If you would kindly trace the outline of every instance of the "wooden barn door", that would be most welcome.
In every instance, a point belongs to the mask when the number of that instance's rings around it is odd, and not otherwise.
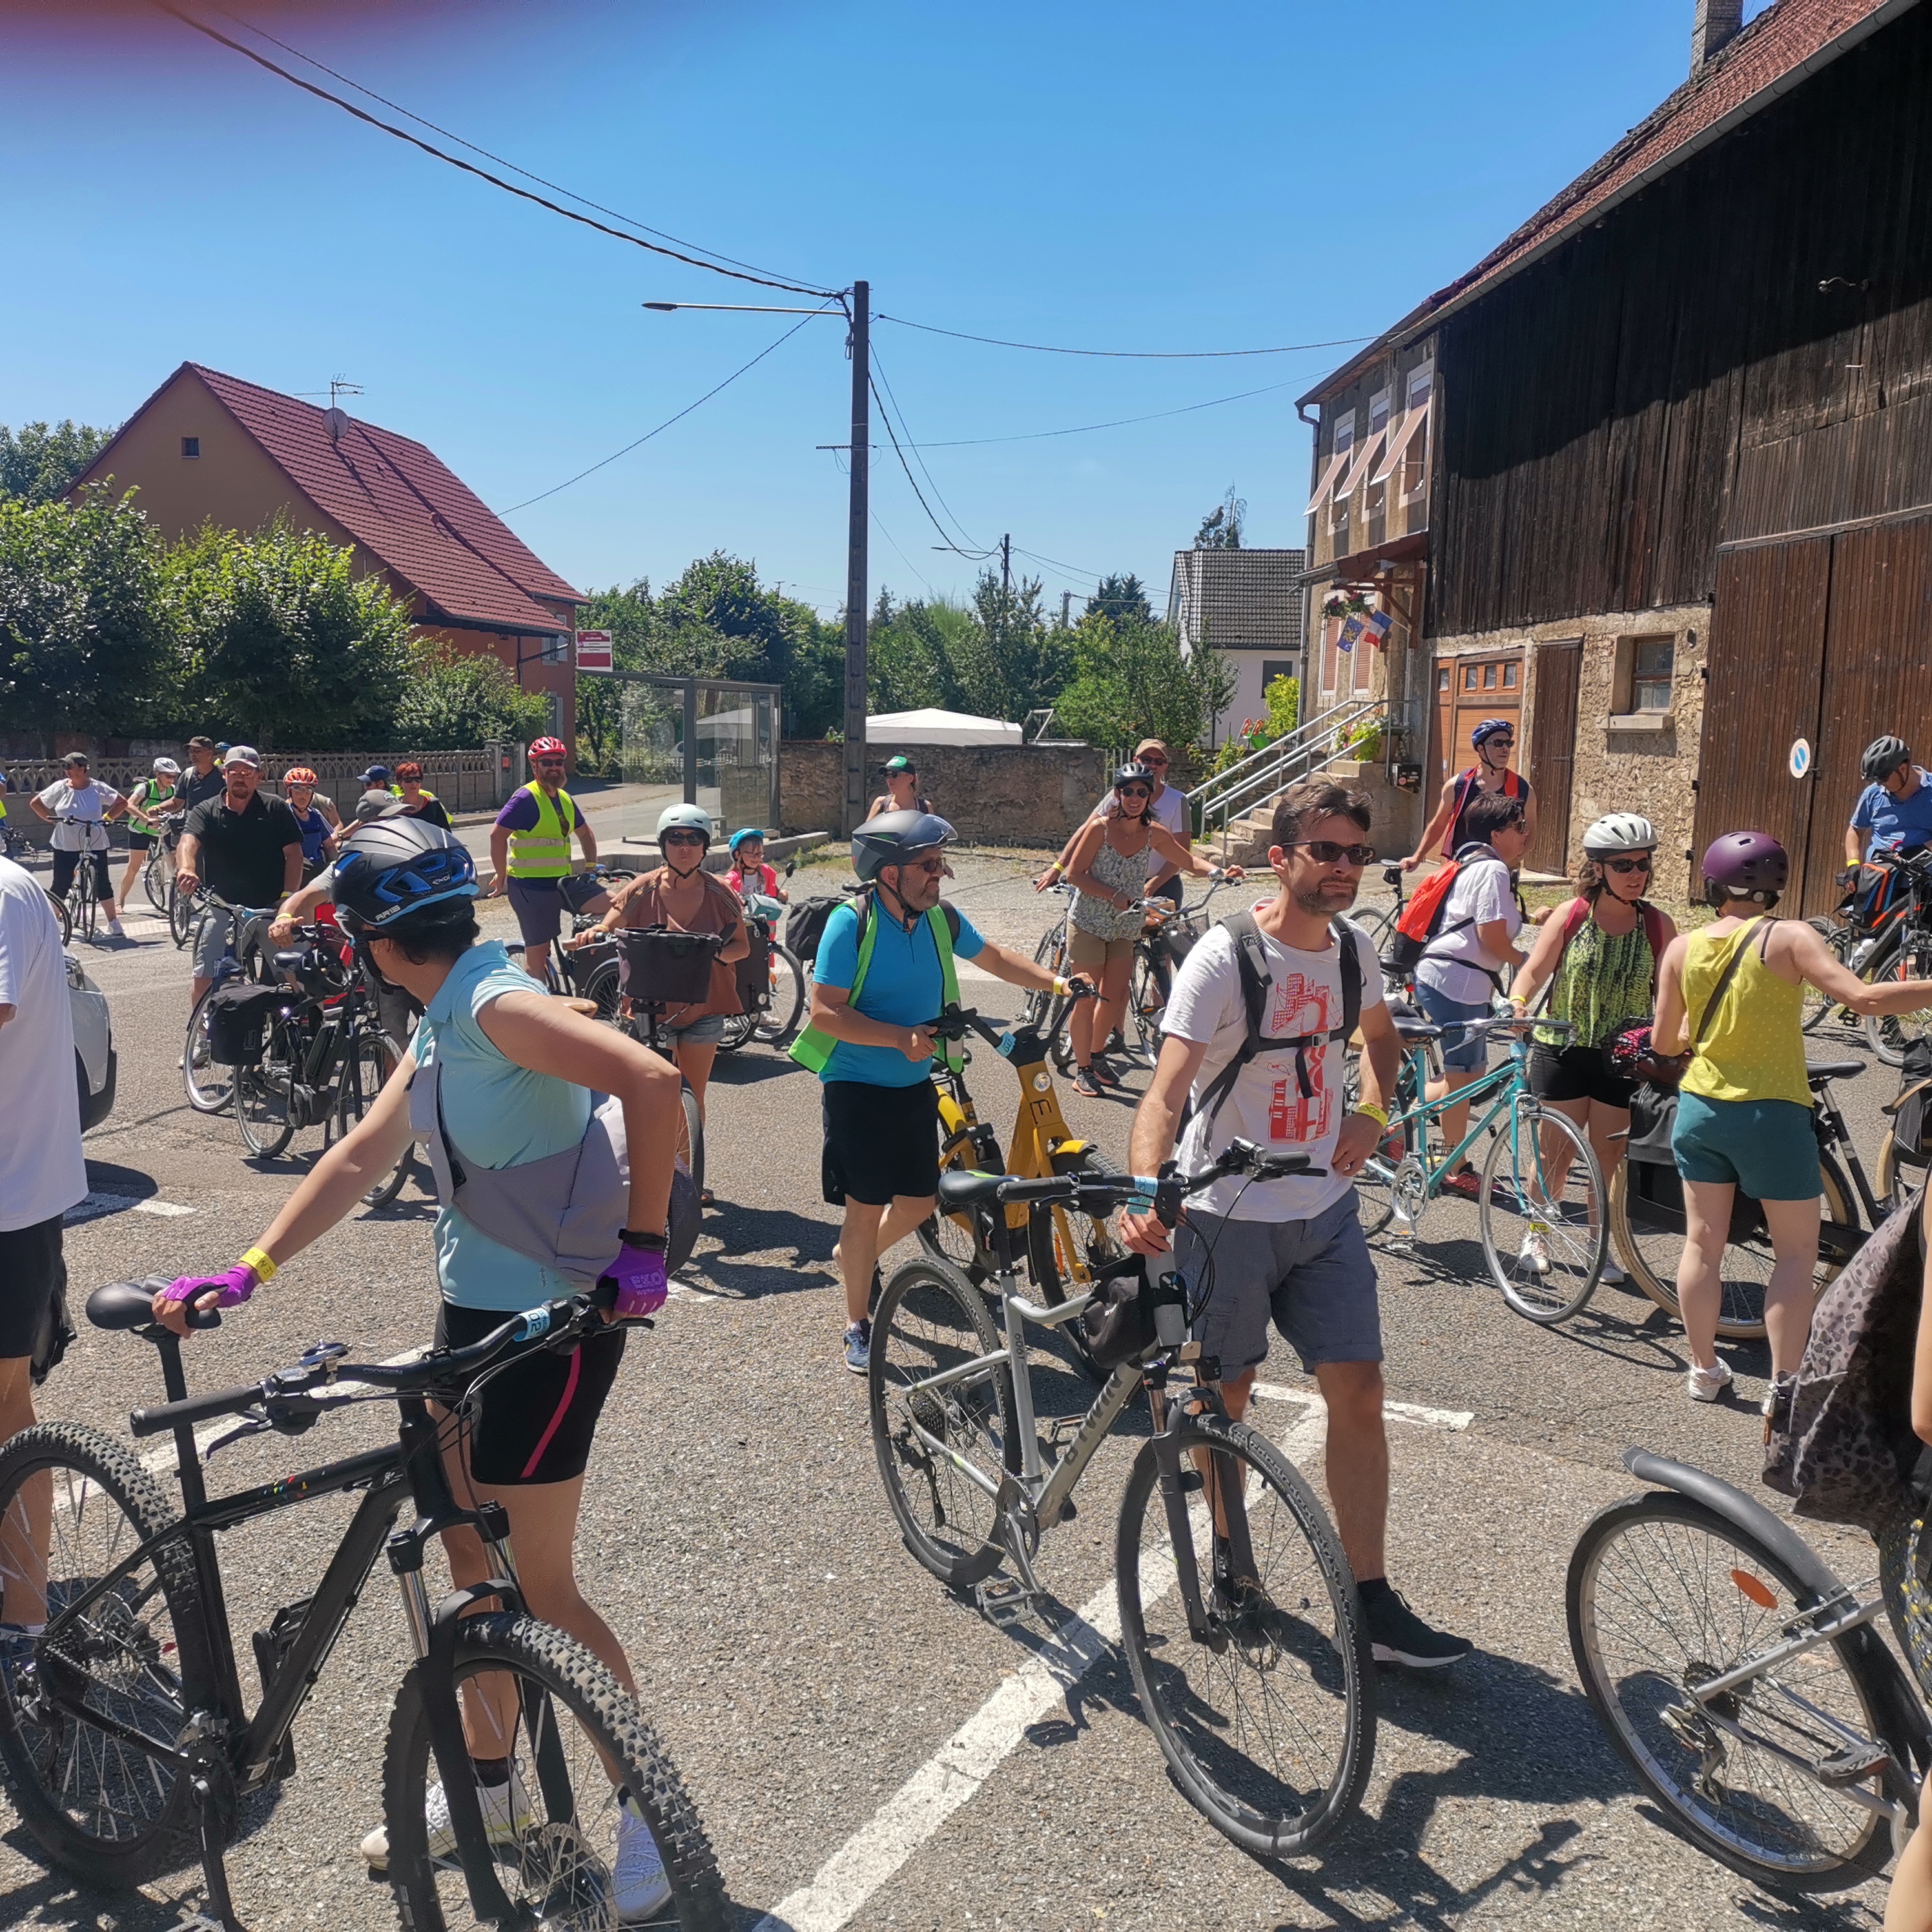
[[[1562,874],[1567,868],[1582,640],[1579,638],[1540,644],[1537,650],[1530,744],[1520,765],[1536,794],[1538,832],[1524,862],[1531,871]]]
[[[1696,859],[1714,838],[1729,831],[1750,829],[1768,832],[1792,854],[1794,878],[1784,907],[1792,911],[1808,898],[1805,876],[1813,809],[1814,779],[1790,776],[1788,757],[1795,740],[1804,739],[1816,754],[1833,540],[1824,537],[1720,551],[1708,656],[1693,846],[1685,890],[1694,901],[1701,890]]]

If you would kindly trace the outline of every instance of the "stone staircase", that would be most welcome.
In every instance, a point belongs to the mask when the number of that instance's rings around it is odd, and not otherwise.
[[[1274,802],[1288,788],[1319,773],[1372,792],[1392,789],[1382,782],[1380,766],[1361,764],[1334,748],[1338,737],[1344,742],[1364,724],[1384,717],[1384,707],[1379,700],[1364,699],[1339,704],[1212,778],[1188,794],[1203,849],[1220,864],[1264,865],[1271,842]]]

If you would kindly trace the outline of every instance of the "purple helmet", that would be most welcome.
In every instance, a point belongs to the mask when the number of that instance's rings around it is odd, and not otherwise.
[[[1768,905],[1784,890],[1790,878],[1790,858],[1784,848],[1767,832],[1742,830],[1723,836],[1707,848],[1702,862],[1702,874],[1714,904],[1726,898],[1744,898]]]

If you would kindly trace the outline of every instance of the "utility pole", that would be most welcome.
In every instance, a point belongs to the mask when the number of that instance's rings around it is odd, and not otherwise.
[[[1003,600],[1010,595],[1010,557],[1011,542],[1010,533],[1003,536],[1001,546],[1002,564],[1001,578]]]
[[[867,802],[866,765],[868,697],[867,652],[869,418],[869,284],[858,280],[853,286],[849,347],[852,365],[852,421],[849,450],[850,485],[844,723],[844,800],[842,830],[848,838],[863,820]]]
[[[1069,626],[1071,592],[1064,590],[1061,619],[1061,627],[1064,630]]]

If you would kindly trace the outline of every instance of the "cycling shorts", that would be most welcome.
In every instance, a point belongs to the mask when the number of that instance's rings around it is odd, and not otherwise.
[[[474,1482],[493,1488],[562,1482],[584,1474],[599,1418],[624,1354],[627,1330],[614,1327],[586,1338],[566,1354],[539,1349],[524,1354],[506,1367],[488,1371],[464,1407],[465,1463]],[[459,1349],[480,1340],[511,1318],[509,1311],[470,1308],[445,1301],[440,1307],[436,1333],[436,1345]]]
[[[131,851],[143,851],[151,849],[158,842],[158,834],[130,826],[128,833],[128,849]]]
[[[1534,1044],[1528,1057],[1527,1077],[1532,1092],[1539,1099],[1564,1104],[1584,1100],[1609,1107],[1628,1110],[1636,1083],[1617,1075],[1610,1066],[1606,1052],[1600,1047],[1571,1047],[1560,1048]]]

